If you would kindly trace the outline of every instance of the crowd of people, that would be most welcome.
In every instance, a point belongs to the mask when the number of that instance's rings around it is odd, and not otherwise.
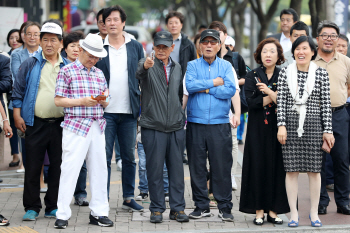
[[[124,31],[127,15],[120,5],[99,10],[96,16],[99,33],[84,35],[80,32],[63,33],[61,21],[49,19],[42,24],[28,21],[8,33],[7,41],[11,49],[7,54],[0,54],[0,85],[1,97],[0,112],[3,132],[10,140],[12,160],[9,166],[24,171],[23,205],[25,212],[22,221],[35,221],[42,208],[40,192],[45,192],[45,218],[56,218],[54,228],[66,229],[71,213],[70,204],[74,196],[74,204],[91,208],[89,223],[107,227],[115,224],[109,218],[109,197],[114,195],[110,188],[112,155],[115,150],[117,164],[122,173],[123,209],[143,212],[145,207],[136,202],[150,198],[150,223],[162,223],[167,201],[170,206],[169,219],[181,222],[212,216],[210,207],[217,207],[222,221],[235,221],[232,212],[232,191],[238,189],[235,177],[239,144],[244,144],[244,150],[239,211],[255,215],[254,224],[263,225],[266,212],[268,222],[281,225],[284,221],[277,215],[290,212],[289,228],[299,226],[298,203],[298,176],[300,172],[307,173],[309,179],[311,208],[309,218],[313,227],[322,227],[318,214],[326,214],[330,198],[327,191],[333,188],[338,213],[350,216],[349,195],[350,191],[349,174],[349,115],[350,59],[346,56],[349,40],[339,32],[339,28],[335,23],[325,20],[318,24],[316,42],[310,36],[308,27],[292,8],[283,10],[280,15],[282,33],[270,36],[259,43],[254,53],[257,68],[250,70],[239,53],[235,51],[235,40],[228,35],[225,24],[216,20],[207,27],[202,25],[192,41],[182,31],[184,17],[180,12],[170,11],[165,19],[167,29],[153,34],[153,51],[148,55],[141,44],[131,35]],[[186,150],[191,180],[192,198],[196,207],[188,216],[185,212],[184,183],[184,156]],[[134,196],[136,174],[135,143],[139,158],[139,195]],[[86,184],[88,170],[92,199],[87,199]],[[243,137],[245,115],[250,116],[245,141]],[[9,221],[0,214],[0,225],[8,225]],[[47,190],[43,190],[43,176],[47,184]]]

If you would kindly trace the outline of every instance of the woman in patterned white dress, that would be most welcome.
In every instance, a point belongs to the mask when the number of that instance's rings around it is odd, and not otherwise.
[[[321,149],[324,140],[326,140],[330,148],[334,145],[334,137],[332,133],[332,128],[330,98],[330,85],[327,71],[319,67],[312,61],[317,55],[317,50],[315,45],[310,37],[302,36],[295,41],[292,46],[292,53],[295,59],[295,62],[282,69],[279,75],[279,81],[277,99],[277,105],[278,139],[282,146],[282,150],[284,166],[286,173],[286,188],[291,214],[291,219],[287,226],[294,227],[298,226],[297,196],[298,194],[298,178],[299,172],[307,172],[309,179],[311,204],[310,215],[311,225],[317,227],[323,226],[318,217],[318,206],[320,194],[321,180],[320,174],[322,165],[322,159],[323,153]]]

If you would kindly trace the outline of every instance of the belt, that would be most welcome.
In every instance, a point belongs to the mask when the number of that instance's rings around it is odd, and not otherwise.
[[[332,112],[334,112],[342,109],[346,106],[344,105],[338,107],[334,107],[330,108],[332,109]]]
[[[54,123],[58,121],[63,121],[64,119],[64,117],[56,118],[42,118],[34,116],[36,119],[46,122],[50,123]]]

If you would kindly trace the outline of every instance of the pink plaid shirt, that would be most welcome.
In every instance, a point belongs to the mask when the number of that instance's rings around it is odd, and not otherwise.
[[[84,67],[78,59],[76,61],[69,64],[60,69],[57,79],[56,84],[55,96],[59,96],[72,99],[76,99],[94,96],[100,95],[107,90],[107,84],[103,72],[96,67],[92,67],[89,73],[86,67]],[[65,112],[64,120],[61,124],[62,127],[79,135],[86,137],[94,120],[97,120],[101,129],[101,133],[103,133],[106,125],[106,121],[103,117],[103,109],[102,105],[98,104],[92,107],[80,106],[64,108],[64,114]]]

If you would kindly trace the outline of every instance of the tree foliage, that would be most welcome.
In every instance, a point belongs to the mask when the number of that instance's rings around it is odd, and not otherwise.
[[[133,25],[138,22],[142,19],[142,13],[146,12],[146,10],[143,6],[142,3],[143,2],[139,0],[133,1],[135,0],[112,0],[109,2],[109,6],[118,5],[122,6],[122,7],[125,11],[127,15],[126,25]]]

